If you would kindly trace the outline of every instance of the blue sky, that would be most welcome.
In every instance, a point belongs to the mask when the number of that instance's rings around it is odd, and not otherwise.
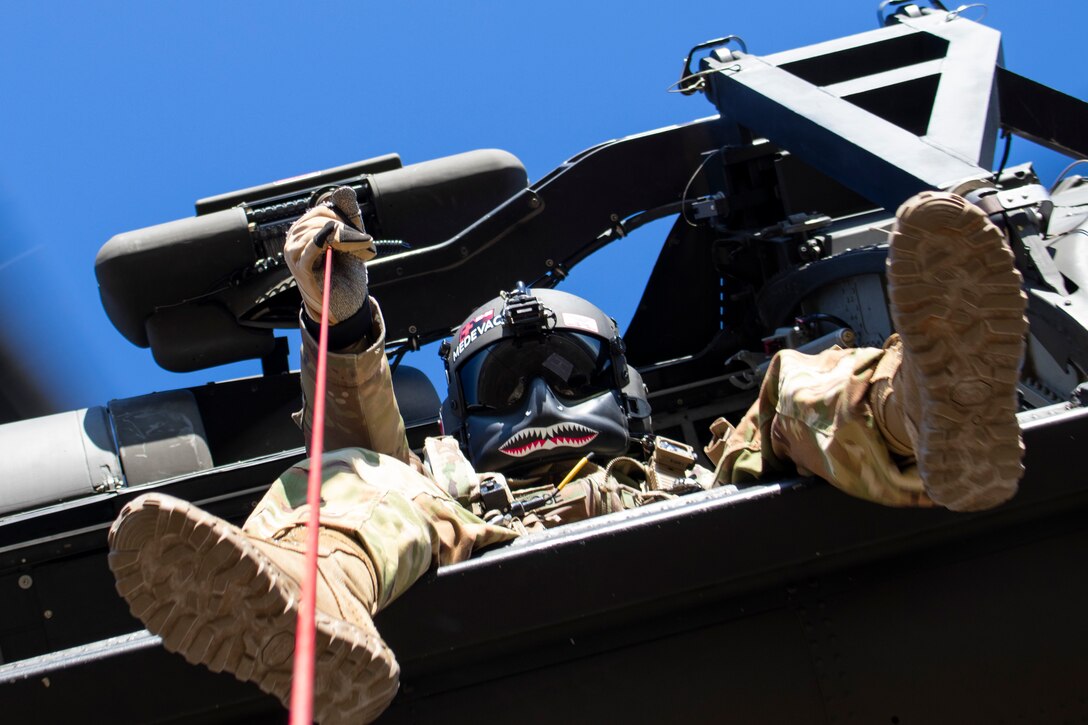
[[[0,13],[5,30],[0,56],[0,292],[8,340],[24,351],[26,364],[50,383],[59,409],[97,405],[118,398],[259,373],[256,362],[181,375],[158,369],[148,350],[134,347],[112,328],[99,302],[92,264],[100,245],[118,233],[191,215],[195,199],[395,151],[408,164],[476,148],[500,147],[520,157],[533,181],[581,150],[605,140],[713,114],[704,97],[668,94],[688,47],[728,33],[743,36],[750,52],[763,55],[876,28],[876,2],[561,2],[533,4],[513,2],[121,2],[3,3]],[[1082,64],[1084,2],[992,0],[983,23],[1003,31],[1006,67],[1082,99],[1088,96]],[[668,226],[659,222],[579,267],[564,288],[588,296],[626,324],[642,288],[628,280],[644,278]],[[1048,184],[1066,161],[1016,140],[1012,161],[1035,160]],[[425,353],[420,367],[437,370],[433,353]],[[481,302],[496,291],[480,289]]]

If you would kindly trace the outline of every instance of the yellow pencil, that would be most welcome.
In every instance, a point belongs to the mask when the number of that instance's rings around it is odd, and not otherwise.
[[[573,479],[589,460],[595,455],[591,452],[579,460],[565,477],[558,485],[556,491],[557,493]]]

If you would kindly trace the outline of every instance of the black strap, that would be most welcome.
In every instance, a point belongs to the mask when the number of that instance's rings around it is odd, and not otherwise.
[[[373,325],[370,299],[368,295],[359,310],[347,319],[329,327],[329,351],[343,350],[365,339],[371,342]],[[301,319],[305,328],[316,341],[320,337],[320,323],[311,319],[303,309]]]

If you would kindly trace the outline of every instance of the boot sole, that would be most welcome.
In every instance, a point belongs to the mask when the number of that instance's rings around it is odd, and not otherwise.
[[[916,455],[920,472],[932,500],[953,510],[980,510],[998,505],[1015,495],[1022,472],[1023,446],[1016,417],[1019,370],[1024,354],[1027,325],[1022,280],[1003,234],[979,209],[950,193],[925,192],[901,206],[889,253],[887,274],[892,316],[916,378],[921,408]]]
[[[115,576],[117,590],[149,631],[160,636],[165,648],[215,672],[228,671],[240,680],[253,682],[289,707],[299,590],[298,585],[280,572],[238,529],[182,500],[151,493],[129,503],[109,533],[109,565]],[[370,722],[384,710],[398,688],[399,668],[391,652],[376,632],[318,613],[316,619],[314,717],[320,723]]]

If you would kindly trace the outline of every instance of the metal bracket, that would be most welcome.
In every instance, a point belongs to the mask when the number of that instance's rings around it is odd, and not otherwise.
[[[968,20],[948,24],[945,12],[931,12],[886,28],[767,57],[747,56],[737,59],[729,68],[707,74],[707,94],[726,120],[761,135],[857,193],[891,211],[906,198],[924,189],[945,188],[959,180],[983,176],[992,160],[998,130],[994,75],[1000,52],[1000,33]]]

